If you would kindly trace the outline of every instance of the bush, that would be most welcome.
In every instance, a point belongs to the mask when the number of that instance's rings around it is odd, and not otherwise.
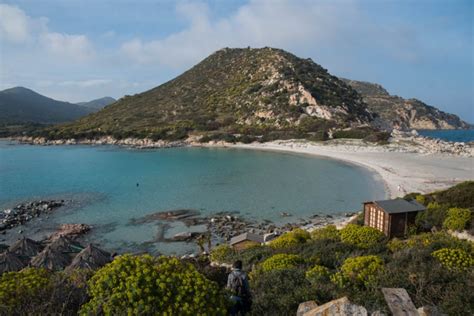
[[[312,283],[323,282],[328,280],[330,275],[329,269],[323,266],[319,265],[315,265],[310,269],[306,271],[306,278]]]
[[[278,249],[291,247],[299,244],[304,243],[309,239],[311,238],[311,234],[306,231],[298,228],[290,232],[288,232],[271,241],[269,244],[272,248]]]
[[[456,185],[446,190],[433,193],[426,195],[428,198],[433,200],[440,204],[450,207],[474,208],[474,181],[467,181]]]
[[[303,258],[297,255],[291,254],[276,254],[269,258],[264,261],[261,266],[263,272],[266,272],[276,270],[288,269],[295,268],[304,262]]]
[[[461,231],[467,228],[467,227],[471,220],[472,214],[470,210],[469,209],[459,208],[451,208],[447,211],[447,215],[443,223],[443,228],[457,231]]]
[[[133,314],[143,314],[194,315],[198,314],[225,315],[226,309],[224,296],[220,292],[218,286],[204,277],[190,264],[184,263],[175,258],[167,257],[154,258],[148,255],[136,256],[124,255],[117,258],[112,262],[99,270],[88,283],[91,300],[81,308],[81,314],[121,314],[125,312]]]
[[[433,257],[434,257],[444,266],[449,269],[456,270],[467,270],[471,269],[474,265],[474,257],[469,253],[461,249],[442,248],[432,253]]]
[[[443,248],[455,248],[464,249],[465,251],[472,252],[473,246],[471,242],[454,237],[445,232],[438,232],[434,233],[423,233],[412,237],[405,242],[405,249],[408,248],[426,249],[430,251],[434,251]]]
[[[377,256],[371,255],[365,256],[354,257],[346,259],[341,267],[340,272],[333,275],[331,279],[341,287],[343,287],[349,284],[359,286],[367,287],[371,285],[375,281],[378,274],[382,272],[384,267],[382,259]]]
[[[4,314],[24,313],[29,310],[35,305],[41,303],[41,294],[45,289],[49,289],[51,284],[50,279],[52,273],[44,269],[27,268],[17,272],[10,272],[4,273],[0,278],[0,311]]]
[[[371,227],[365,226],[361,226],[350,224],[340,230],[340,234],[342,242],[349,244],[354,245],[360,248],[367,249],[372,248],[378,245],[385,239],[385,235],[377,229]]]
[[[273,316],[284,315],[293,315],[297,309],[300,302],[317,299],[320,295],[318,289],[312,285],[305,277],[304,271],[293,269],[288,270],[276,270],[261,274],[256,277],[251,279],[251,287],[253,294],[253,302],[251,315],[269,315]],[[326,301],[331,299],[331,296],[327,295],[320,301]]]
[[[314,240],[332,240],[339,241],[340,239],[340,234],[338,230],[335,225],[327,225],[326,227],[313,230],[311,233],[311,238]]]
[[[232,263],[233,259],[233,257],[236,253],[234,249],[230,246],[226,244],[222,244],[212,249],[210,255],[211,260],[216,262],[223,263]]]
[[[443,206],[436,202],[430,202],[427,207],[426,210],[418,213],[415,220],[415,223],[418,228],[423,231],[428,231],[434,228],[440,229],[446,216],[446,207]]]

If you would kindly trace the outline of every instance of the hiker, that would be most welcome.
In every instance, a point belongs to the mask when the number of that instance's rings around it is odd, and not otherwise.
[[[232,293],[230,300],[234,303],[230,311],[230,315],[244,315],[250,310],[251,304],[251,295],[247,277],[246,273],[242,271],[242,261],[238,260],[233,263],[232,270],[228,277],[227,287]]]

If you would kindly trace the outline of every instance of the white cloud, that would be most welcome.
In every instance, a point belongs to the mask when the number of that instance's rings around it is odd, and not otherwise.
[[[48,32],[40,35],[39,39],[41,43],[47,51],[58,56],[66,57],[66,58],[79,61],[83,61],[92,58],[94,55],[94,51],[93,46],[86,36],[82,35],[76,35],[64,34],[52,32]]]
[[[43,54],[50,55],[59,63],[62,58],[65,62],[74,61],[82,61],[90,59],[94,56],[94,47],[86,35],[59,33],[49,30],[48,25],[48,19],[44,17],[34,18],[30,17],[22,10],[15,6],[4,4],[0,4],[0,40],[3,45],[7,42],[13,42],[18,44],[22,44],[28,42],[31,46],[27,49],[34,50],[36,57]]]
[[[304,0],[300,1],[278,0],[253,0],[242,6],[230,16],[216,20],[212,19],[206,4],[185,2],[177,5],[177,14],[187,21],[188,25],[184,30],[171,34],[164,38],[147,41],[136,38],[122,44],[120,52],[129,59],[140,64],[157,64],[182,69],[190,66],[214,51],[224,47],[254,47],[271,46],[288,50],[300,54],[310,53],[317,56],[335,56],[334,51],[338,49],[337,56],[341,59],[340,54],[349,54],[353,47],[366,47],[394,58],[416,60],[417,46],[413,43],[416,39],[383,27],[367,18],[354,1],[345,1],[343,5],[339,2]]]
[[[67,81],[59,82],[58,84],[59,86],[82,87],[80,88],[94,87],[106,85],[112,83],[112,80],[106,79],[91,79],[87,80]]]
[[[9,41],[19,43],[24,42],[30,38],[30,19],[22,10],[17,7],[4,4],[0,4],[0,40],[5,41]]]

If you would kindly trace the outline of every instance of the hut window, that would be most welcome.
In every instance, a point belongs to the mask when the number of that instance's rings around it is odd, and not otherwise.
[[[371,206],[370,211],[370,215],[369,226],[370,226],[374,227],[376,223],[375,220],[375,211]]]
[[[377,224],[376,226],[379,230],[383,230],[383,220],[384,216],[383,211],[380,211],[379,209],[378,213]]]

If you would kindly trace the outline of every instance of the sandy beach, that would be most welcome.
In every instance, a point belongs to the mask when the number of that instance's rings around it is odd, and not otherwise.
[[[407,193],[414,192],[426,193],[447,188],[457,183],[469,180],[474,180],[474,158],[443,154],[424,154],[416,152],[398,151],[393,151],[382,146],[363,146],[297,141],[274,141],[276,142],[229,145],[230,147],[263,150],[281,151],[319,156],[335,159],[365,167],[373,171],[381,177],[385,184],[388,195],[392,198],[403,196]]]

